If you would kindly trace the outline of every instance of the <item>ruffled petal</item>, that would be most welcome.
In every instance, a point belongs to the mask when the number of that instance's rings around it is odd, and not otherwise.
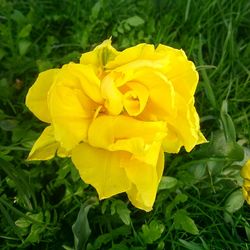
[[[63,147],[68,151],[72,150],[78,143],[82,141],[86,141],[88,128],[93,116],[95,111],[95,107],[92,103],[89,98],[84,95],[83,92],[77,89],[74,89],[60,85],[54,85],[50,92],[49,97],[49,105],[52,118],[52,122],[54,127],[55,136],[56,140],[60,142]]]
[[[175,90],[188,101],[192,98],[195,92],[198,83],[199,77],[198,73],[195,68],[193,62],[189,61],[184,51],[182,50],[175,49],[171,47],[160,44],[156,49],[156,52],[163,55],[168,59],[162,69],[162,71],[166,74],[167,78],[171,81]]]
[[[97,103],[101,104],[103,101],[103,99],[101,95],[100,86],[100,80],[95,73],[93,67],[90,65],[85,65],[74,63],[70,63],[65,65],[64,65],[60,73],[57,78],[57,82],[60,82],[60,84],[73,88],[78,88],[82,90],[86,96],[87,96],[92,100]]]
[[[51,122],[51,118],[50,113],[48,109],[47,98],[49,90],[51,87],[53,83],[55,78],[59,71],[59,69],[50,69],[39,74],[38,78],[37,79],[34,84],[30,88],[26,97],[26,106],[42,121],[49,123]]]
[[[142,112],[145,108],[149,97],[149,92],[147,88],[141,84],[136,82],[131,82],[133,81],[126,83],[126,90],[123,97],[123,105],[125,109],[130,116],[136,116],[142,113]]]
[[[54,157],[57,150],[59,146],[59,143],[55,140],[53,128],[52,126],[49,126],[44,129],[44,130],[33,146],[29,154],[28,159],[29,160],[48,160]]]
[[[164,165],[164,156],[163,151],[160,151],[160,155],[158,152],[158,161],[155,162],[155,165],[149,165],[141,161],[134,159],[129,160],[126,164],[125,168],[127,175],[129,179],[133,184],[131,189],[127,193],[130,200],[133,205],[138,208],[148,211],[152,210],[152,207],[154,203],[159,183],[162,176]]]
[[[176,133],[179,140],[176,141],[177,147],[176,146],[177,149],[180,144],[180,142],[182,142],[187,152],[189,152],[193,149],[195,145],[206,142],[205,138],[200,131],[199,120],[199,119],[198,115],[194,106],[194,98],[192,98],[187,104],[185,101],[181,96],[177,95],[177,105],[178,109],[176,117],[169,118],[167,121],[172,129],[172,134]],[[169,134],[170,136],[171,134],[171,130],[170,128]],[[165,143],[168,138],[166,136]]]
[[[94,66],[96,72],[98,76],[101,76],[104,68],[105,66],[108,62],[113,60],[119,53],[116,49],[112,47],[111,43],[111,39],[107,39],[109,40],[106,40],[101,44],[96,47],[93,51],[87,52],[83,54],[82,55],[80,59],[80,63],[86,65],[90,65]]]
[[[59,157],[69,157],[71,153],[67,151],[63,148],[61,146],[55,139],[54,132],[54,130],[52,126],[47,126],[44,130],[40,136],[36,141],[31,150],[27,159],[28,160],[48,160],[54,157],[56,153]]]
[[[242,190],[243,196],[247,203],[250,205],[250,180],[246,179],[245,179],[243,183]]]
[[[88,137],[88,141],[92,146],[114,151],[121,150],[129,152],[133,154],[137,157],[145,157],[145,153],[151,150],[153,151],[155,150],[159,152],[159,146],[166,135],[166,123],[161,121],[155,122],[147,122],[134,119],[134,118],[121,115],[116,117],[112,116],[103,115],[96,118],[91,124],[89,128]]]
[[[155,45],[142,43],[135,46],[126,49],[121,52],[112,60],[108,63],[107,63],[106,67],[107,69],[111,69],[118,68],[118,67],[126,65],[132,62],[133,63],[137,63],[137,61],[146,61],[159,59],[159,56],[155,53],[155,49],[154,46]]]
[[[167,135],[164,139],[162,145],[164,151],[170,153],[177,153],[181,150],[180,149],[184,144],[183,140],[182,139],[171,125],[168,125],[168,131]]]
[[[74,164],[79,171],[81,178],[87,183],[92,185],[97,191],[100,199],[108,198],[119,193],[125,192],[130,189],[131,184],[126,174],[125,169],[121,167],[121,162],[127,159],[127,154],[122,152],[112,152],[105,150],[92,147],[87,144],[83,143],[77,146],[72,152],[72,160]]]
[[[148,90],[149,94],[147,105],[142,114],[142,119],[157,120],[161,119],[165,120],[168,116],[174,116],[176,112],[175,93],[171,82],[161,73],[155,70],[150,69],[145,69],[135,72],[134,77],[135,81],[139,82],[145,86]]]
[[[118,89],[115,83],[113,74],[109,74],[102,80],[101,85],[101,91],[102,95],[105,100],[104,104],[109,114],[114,115],[119,115],[123,110],[123,98],[122,94]]]
[[[248,180],[250,184],[250,160],[248,160],[242,168],[240,173],[242,177],[243,178]],[[249,186],[250,188],[250,185]]]

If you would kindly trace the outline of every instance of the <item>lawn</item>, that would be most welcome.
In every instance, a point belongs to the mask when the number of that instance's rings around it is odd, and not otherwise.
[[[176,1],[166,0],[74,0],[51,1],[47,0],[0,0],[0,215],[0,248],[4,250],[11,249],[48,249],[83,250],[110,249],[114,250],[175,249],[205,250],[214,249],[250,249],[250,207],[244,200],[242,193],[243,180],[240,174],[241,169],[250,156],[250,26],[250,2],[246,0],[231,1],[223,0]],[[111,37],[114,48],[121,50],[140,43],[165,44],[185,51],[189,59],[195,63],[200,79],[195,95],[195,105],[200,118],[201,130],[209,142],[198,146],[188,153],[183,149],[177,154],[165,153],[165,168],[152,212],[146,212],[133,207],[125,194],[120,194],[108,199],[99,201],[96,189],[82,181],[77,170],[69,158],[56,157],[48,161],[26,161],[32,146],[45,127],[25,106],[25,96],[40,72],[52,68],[59,68],[64,64],[70,62],[78,62],[82,53],[89,51],[106,39]]]

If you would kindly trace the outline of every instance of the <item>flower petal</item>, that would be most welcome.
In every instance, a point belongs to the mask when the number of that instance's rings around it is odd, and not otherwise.
[[[85,143],[80,143],[72,152],[72,160],[76,167],[79,171],[81,177],[85,182],[94,186],[98,193],[100,199],[108,198],[119,193],[124,192],[130,189],[130,182],[127,177],[125,170],[121,166],[122,161],[127,158],[127,154],[122,152],[112,152],[105,150],[92,147]]]
[[[105,104],[104,102],[105,107],[109,113],[109,114],[114,115],[118,115],[122,112],[123,108],[123,105],[122,94],[115,85],[114,78],[112,75],[113,74],[109,74],[102,80],[101,85],[101,89],[102,95],[105,100]]]
[[[44,129],[44,130],[33,146],[28,157],[28,160],[48,160],[54,157],[57,150],[59,146],[59,143],[55,140],[53,128],[52,126],[49,126]]]
[[[245,179],[243,182],[242,191],[244,199],[246,200],[249,205],[250,205],[250,181],[249,179]]]
[[[180,144],[184,146],[187,152],[189,152],[193,149],[195,145],[206,142],[206,140],[200,131],[199,119],[198,115],[194,106],[194,97],[187,103],[185,99],[177,93],[176,98],[176,105],[178,108],[177,115],[171,118],[167,119],[168,124],[168,131],[169,131],[168,135],[173,137],[169,139],[176,143],[175,149],[169,152],[173,152],[179,148]],[[165,143],[168,139],[168,137],[165,138]],[[175,134],[178,138],[174,138]],[[165,146],[166,148],[167,144],[165,144]],[[178,126],[175,125],[178,124]]]
[[[133,118],[122,115],[116,117],[112,116],[103,115],[96,118],[91,124],[89,128],[88,137],[88,142],[94,147],[98,147],[113,151],[120,150],[126,151],[131,153],[138,157],[145,157],[145,152],[152,150],[158,150],[159,146],[166,135],[166,123],[161,121],[157,122],[148,122],[137,120]]]
[[[242,178],[247,179],[250,183],[250,160],[248,160],[242,168],[240,173],[242,177]],[[249,186],[250,188],[250,185]]]
[[[95,67],[96,73],[100,76],[102,73],[104,67],[107,63],[115,58],[119,53],[116,49],[112,47],[111,43],[111,39],[107,39],[109,40],[106,40],[101,44],[96,47],[93,51],[87,52],[83,54],[82,55],[80,59],[80,63],[86,65],[91,65]]]
[[[28,160],[48,160],[54,157],[56,153],[60,157],[69,157],[70,153],[60,146],[59,142],[55,141],[54,130],[52,126],[47,126],[44,130],[40,136],[36,141],[31,150],[27,159]]]
[[[58,73],[60,69],[50,69],[39,74],[38,78],[37,79],[34,84],[30,88],[26,97],[26,106],[41,120],[45,122],[50,123],[51,121],[50,113],[48,109],[47,100],[47,98],[48,92],[54,81],[55,77]]]
[[[189,61],[184,51],[160,44],[156,49],[156,52],[163,55],[168,58],[167,62],[164,67],[163,70],[168,78],[173,84],[174,89],[188,101],[192,98],[195,92],[198,82],[199,77],[198,73],[195,68],[193,62]]]
[[[166,137],[164,138],[162,146],[163,146],[164,152],[173,153],[178,153],[180,149],[184,144],[183,140],[180,137],[173,127],[169,124],[168,125],[168,133]]]
[[[60,142],[62,146],[68,151],[72,150],[80,141],[84,141],[87,137],[87,133],[89,125],[94,114],[94,106],[88,97],[85,96],[83,92],[77,89],[74,89],[60,85],[54,85],[49,94],[49,105],[54,127],[55,135],[56,140]]]
[[[155,60],[159,58],[155,51],[154,45],[142,43],[137,45],[126,49],[119,53],[114,59],[107,63],[106,68],[108,69],[112,69],[116,68],[120,66],[123,66],[130,63],[131,62],[133,63],[138,61],[149,60]]]
[[[100,86],[100,81],[96,74],[95,73],[93,67],[89,65],[85,65],[74,63],[70,63],[63,66],[60,73],[57,78],[57,82],[59,82],[65,86],[67,86],[73,88],[81,88],[85,95],[87,95],[90,99],[99,104],[103,102],[103,99],[101,95]]]
[[[131,189],[127,193],[130,200],[133,205],[138,208],[148,211],[152,210],[152,207],[154,203],[159,183],[162,176],[164,165],[164,156],[163,151],[160,151],[160,154],[158,154],[158,161],[153,165],[149,165],[139,161],[135,159],[131,159],[130,161],[126,162],[126,166],[124,166],[128,177],[133,184]]]
[[[148,100],[149,94],[148,89],[140,83],[134,82],[131,81],[126,84],[126,87],[127,89],[123,97],[123,103],[124,107],[130,116],[135,116],[139,115],[143,111],[146,106]]]
[[[161,73],[155,70],[149,69],[143,69],[135,72],[134,77],[135,81],[139,82],[147,88],[149,92],[149,96],[147,105],[142,115],[143,119],[157,120],[162,119],[166,119],[166,117],[175,115],[176,112],[175,95],[174,89],[171,82]]]

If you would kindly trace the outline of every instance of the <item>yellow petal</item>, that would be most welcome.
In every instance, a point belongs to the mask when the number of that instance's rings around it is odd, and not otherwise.
[[[242,192],[243,190],[243,196],[245,200],[246,200],[249,205],[250,205],[250,181],[249,179],[245,179],[243,183]]]
[[[53,128],[52,126],[49,126],[44,129],[44,130],[33,146],[31,151],[28,157],[28,160],[48,160],[54,157],[57,150],[59,146],[59,143],[55,140]]]
[[[79,171],[81,178],[87,183],[92,185],[97,191],[100,199],[108,198],[112,196],[122,192],[126,192],[130,187],[130,182],[127,177],[125,170],[121,166],[121,162],[127,158],[126,153],[120,152],[112,152],[105,150],[92,147],[87,144],[83,143],[77,146],[72,152],[72,160],[74,164]]]
[[[52,118],[56,140],[60,142],[63,148],[64,148],[68,151],[72,150],[79,142],[86,140],[88,128],[92,118],[94,114],[94,108],[92,104],[89,99],[85,96],[83,92],[77,89],[70,88],[60,85],[54,85],[49,94],[49,106]]]
[[[130,116],[135,116],[139,115],[143,111],[146,106],[148,100],[149,94],[148,89],[140,83],[134,82],[131,81],[126,84],[127,91],[125,93],[123,97],[123,103],[124,107]]]
[[[88,141],[92,146],[106,149],[114,151],[121,150],[130,152],[138,157],[142,156],[144,157],[145,152],[152,150],[154,151],[152,147],[158,148],[161,143],[163,139],[166,135],[166,122],[146,122],[134,119],[134,118],[121,115],[116,117],[112,116],[103,115],[96,118],[91,124],[89,128],[88,137]]]
[[[125,169],[128,177],[133,184],[131,189],[127,193],[130,200],[133,205],[138,208],[148,211],[152,210],[152,207],[154,203],[159,183],[162,176],[164,165],[164,155],[161,150],[157,162],[153,165],[149,165],[134,159],[129,160],[126,164]]]
[[[173,84],[174,89],[182,96],[188,101],[192,98],[195,92],[198,82],[199,76],[197,72],[193,63],[187,59],[185,52],[183,50],[179,50],[171,47],[160,44],[155,51],[163,55],[168,59],[163,69],[162,69],[165,73],[167,77]]]
[[[175,130],[171,125],[168,125],[168,132],[166,137],[164,138],[162,146],[164,151],[170,153],[178,153],[180,149],[184,144],[182,138],[179,136],[178,135]]]
[[[242,168],[240,173],[242,177],[242,178],[246,179],[250,181],[250,160],[248,160]],[[250,185],[249,186],[250,188]]]
[[[104,67],[108,62],[112,60],[117,56],[119,52],[114,48],[112,47],[111,43],[111,39],[107,39],[109,40],[106,40],[101,44],[96,47],[93,51],[87,52],[83,54],[82,55],[80,59],[80,63],[86,65],[90,65],[94,66],[97,74],[100,75],[101,75]]]
[[[126,49],[121,52],[112,60],[108,63],[107,62],[106,68],[109,69],[117,68],[117,67],[125,65],[138,60],[144,61],[142,60],[154,60],[158,58],[159,58],[155,51],[154,45],[142,43],[132,47]]]
[[[53,126],[49,126],[44,129],[44,130],[33,146],[31,151],[30,152],[27,160],[48,160],[54,157],[56,153],[60,157],[69,157],[71,153],[67,151],[63,148],[60,145],[55,139]]]
[[[102,80],[101,85],[101,89],[102,95],[105,100],[105,104],[104,102],[105,107],[109,113],[109,114],[114,115],[118,115],[122,112],[123,108],[123,97],[121,93],[116,86],[114,80],[114,76],[111,74],[109,74]]]
[[[95,73],[92,66],[90,65],[85,65],[74,63],[70,63],[63,66],[60,73],[57,78],[57,82],[58,82],[62,85],[72,88],[78,88],[82,90],[86,96],[87,96],[92,100],[97,103],[102,103],[103,99],[101,95],[100,86],[100,81],[96,74]]]
[[[150,69],[142,69],[135,73],[134,79],[144,85],[148,89],[149,95],[148,102],[146,107],[141,117],[147,118],[153,120],[165,119],[166,117],[175,115],[176,110],[175,101],[175,94],[174,89],[171,82],[161,73],[157,71]]]
[[[205,138],[201,136],[200,128],[199,123],[199,119],[198,115],[194,106],[194,98],[190,99],[189,103],[186,103],[184,99],[181,96],[177,95],[177,102],[176,107],[177,105],[178,109],[176,117],[173,117],[167,120],[167,121],[172,129],[172,133],[176,133],[179,140],[176,141],[177,145],[181,143],[183,143],[184,146],[187,152],[191,151],[195,145],[205,142]],[[171,133],[171,129],[169,131],[169,136]],[[170,152],[172,152],[171,149]]]
[[[45,122],[50,123],[51,121],[50,113],[48,109],[47,100],[47,98],[48,92],[54,81],[55,77],[58,73],[60,69],[50,69],[39,74],[38,78],[37,79],[34,84],[30,88],[26,97],[26,106],[41,120]]]

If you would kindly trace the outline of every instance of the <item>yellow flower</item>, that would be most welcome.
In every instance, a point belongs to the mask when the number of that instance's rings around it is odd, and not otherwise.
[[[244,180],[243,183],[242,192],[243,190],[243,195],[248,204],[250,205],[250,160],[248,160],[241,170],[241,175]]]
[[[193,63],[188,60],[184,52],[161,44],[156,49],[153,45],[142,44],[120,51],[112,47],[111,40],[106,40],[92,51],[85,53],[81,56],[80,63],[69,63],[58,69],[53,69],[40,73],[34,85],[30,88],[26,98],[26,105],[39,119],[49,124],[35,143],[29,155],[28,160],[44,160],[51,159],[56,154],[62,157],[71,157],[83,180],[96,188],[101,200],[125,191],[133,205],[146,211],[151,211],[154,202],[159,182],[163,173],[164,161],[164,152],[177,153],[183,145],[188,152],[197,144],[207,142],[200,131],[198,115],[194,106],[194,95],[198,81],[198,74]]]

